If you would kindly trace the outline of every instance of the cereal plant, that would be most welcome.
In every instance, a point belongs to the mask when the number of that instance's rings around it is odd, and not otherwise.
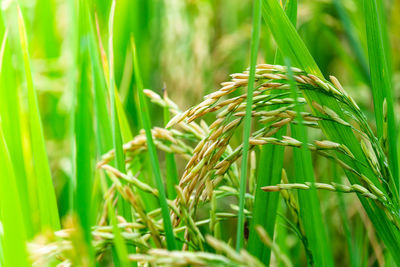
[[[400,261],[400,215],[397,113],[398,107],[396,92],[400,59],[398,30],[400,5],[398,1],[369,0],[343,1],[251,0],[192,1],[176,0],[130,1],[39,0],[35,1],[2,1],[0,65],[0,255],[0,266],[361,266],[397,266]]]

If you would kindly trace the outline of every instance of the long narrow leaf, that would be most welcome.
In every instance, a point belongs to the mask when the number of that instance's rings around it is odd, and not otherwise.
[[[277,2],[273,0],[264,0],[264,18],[270,28],[277,27],[272,32],[282,53],[289,58],[297,66],[306,69],[310,72],[321,77],[320,71],[309,53],[306,47]],[[355,162],[339,155],[337,156],[351,167],[366,175],[376,186],[383,187],[371,169],[365,167],[368,163],[359,142],[350,128],[342,125],[336,125],[330,122],[321,122],[320,125],[324,132],[330,140],[346,145],[358,161]],[[400,244],[396,241],[400,237],[400,233],[383,213],[383,212],[376,204],[369,200],[359,197],[362,204],[373,224],[381,230],[378,233],[385,243],[388,248],[391,252],[393,257],[400,257],[397,252],[400,248]],[[317,99],[321,104],[330,108],[339,116],[343,116],[343,113],[337,103],[324,96],[321,96],[312,91],[304,91],[305,97],[309,99],[308,103],[312,103],[310,99]],[[394,199],[398,199],[398,194],[393,181],[392,177],[387,177],[389,181],[389,186],[394,197]],[[345,172],[351,183],[359,183],[358,177],[351,173]],[[297,50],[303,50],[299,53]]]
[[[126,127],[124,128],[128,134],[127,127],[127,122],[120,119],[124,114],[115,83],[114,72],[114,61],[113,38],[113,32],[115,11],[116,1],[112,1],[108,24],[108,38],[109,62],[109,76],[108,76],[110,100],[111,112],[111,119],[113,139],[113,143],[115,154],[115,165],[119,171],[126,173],[125,160],[125,156],[123,152],[123,141],[121,131],[121,120]],[[131,209],[129,204],[125,201],[121,201],[119,204],[119,209],[124,216],[128,220],[132,219]]]
[[[38,105],[36,92],[34,88],[29,56],[26,32],[23,17],[21,11],[18,6],[18,18],[20,38],[23,54],[25,72],[28,92],[29,116],[29,120],[33,158],[35,167],[35,171],[38,187],[39,207],[41,226],[42,229],[49,227],[56,230],[60,228],[56,198],[54,188],[52,182],[51,174],[47,156],[39,110]]]
[[[113,136],[113,141],[116,157],[115,157],[117,169],[121,171],[121,172],[125,172],[125,161],[122,146],[122,140],[119,121],[118,116],[118,111],[116,103],[116,96],[114,76],[114,66],[113,61],[114,63],[113,50],[113,35],[114,17],[116,1],[112,1],[112,2],[109,20],[109,43],[108,41],[109,49],[109,91],[110,95],[111,115],[112,130]]]
[[[91,10],[87,9],[87,13],[89,28],[89,50],[90,60],[92,68],[93,83],[94,91],[94,104],[96,117],[96,121],[98,136],[98,145],[99,153],[103,154],[112,149],[113,146],[112,137],[111,123],[108,114],[108,108],[107,104],[108,94],[106,90],[106,83],[100,60],[98,47],[96,43],[94,27],[92,21],[90,11]]]
[[[74,129],[75,133],[75,181],[76,185],[75,194],[75,207],[79,220],[80,225],[82,228],[87,250],[90,258],[90,264],[94,265],[94,256],[91,242],[92,238],[91,233],[91,226],[93,222],[92,211],[93,166],[93,144],[92,103],[91,85],[89,79],[89,51],[88,26],[86,16],[85,1],[79,1],[79,9],[78,13],[79,23],[79,32],[81,36],[80,43],[80,49],[78,58],[79,76],[76,90],[75,125]]]
[[[312,262],[317,266],[334,266],[332,252],[330,244],[322,217],[317,193],[315,189],[312,189],[308,191],[299,191],[298,194],[300,209],[300,216],[303,223],[309,246],[313,254]],[[303,143],[300,149],[294,149],[293,154],[296,183],[315,182],[311,153],[307,146],[308,140],[307,130],[302,123],[302,118],[300,114],[303,111],[301,106],[296,103],[297,118],[296,116],[297,123],[291,125],[292,137]],[[286,64],[288,69],[290,87],[291,87],[293,97],[297,102],[297,88],[293,76],[289,60],[286,60]]]
[[[263,244],[255,230],[257,225],[261,225],[267,232],[270,237],[273,237],[274,233],[277,211],[279,200],[279,193],[276,192],[266,193],[259,188],[269,185],[274,185],[280,182],[284,156],[284,147],[273,145],[265,145],[262,150],[260,155],[255,199],[253,211],[253,218],[250,229],[248,249],[250,253],[258,257],[263,263],[270,264],[271,249]],[[278,138],[282,137],[286,131],[286,127],[279,130],[275,136]],[[267,216],[265,216],[265,210],[269,210]]]
[[[25,242],[26,242],[26,232],[23,223],[23,218],[20,199],[18,193],[16,179],[12,165],[11,160],[5,140],[2,128],[0,123],[0,161],[3,165],[0,169],[0,219],[3,231],[1,239],[2,243],[1,247],[4,260],[4,267],[22,266],[20,267],[29,266]]]
[[[389,154],[390,165],[393,177],[398,191],[399,189],[399,172],[398,167],[397,142],[397,128],[394,114],[394,110],[391,75],[390,64],[390,52],[387,46],[387,32],[383,10],[383,4],[381,0],[364,0],[364,6],[368,51],[368,55],[370,67],[372,88],[374,103],[374,109],[377,128],[379,138],[383,138],[383,144],[387,147]],[[386,108],[384,108],[384,103],[385,99],[387,104]],[[385,122],[388,126],[383,126]],[[387,111],[384,115],[384,109]]]
[[[92,97],[90,90],[90,86],[88,78],[88,46],[87,39],[81,44],[80,67],[80,75],[77,90],[77,102],[75,112],[75,127],[76,161],[75,165],[76,173],[76,200],[75,200],[77,212],[79,216],[81,224],[85,234],[85,240],[90,247],[91,233],[91,218],[90,218],[92,183],[92,145],[92,120],[91,105],[90,101]],[[82,16],[80,20],[84,21]]]
[[[279,193],[272,193],[266,194],[261,189],[262,186],[273,185],[279,183],[281,179],[281,171],[283,167],[284,147],[267,144],[262,147],[259,163],[254,204],[253,211],[253,217],[250,228],[248,249],[251,253],[259,258],[263,263],[270,264],[271,248],[264,245],[260,239],[256,229],[256,225],[261,225],[266,231],[269,236],[273,239],[274,235],[276,217],[279,201]],[[286,4],[286,12],[293,25],[296,25],[297,15],[297,0],[289,0]],[[282,54],[276,48],[275,63],[283,63]],[[280,138],[286,133],[286,127],[283,127],[273,137]],[[269,210],[267,218],[264,213],[265,210]]]
[[[172,225],[169,213],[165,191],[164,185],[162,180],[158,158],[151,131],[151,122],[147,105],[146,99],[143,92],[143,84],[140,72],[139,65],[137,57],[137,53],[133,37],[131,43],[133,54],[133,59],[134,71],[137,85],[137,89],[139,102],[139,108],[141,115],[141,120],[145,131],[148,149],[153,170],[159,194],[159,198],[163,220],[164,228],[166,236],[167,246],[169,250],[176,250],[176,243],[175,238],[173,232]]]
[[[282,53],[290,57],[294,65],[302,68],[309,73],[319,76],[323,76],[322,75],[315,61],[312,57],[304,43],[298,36],[297,32],[290,20],[285,14],[277,1],[273,0],[263,0],[263,12],[262,14],[265,21],[269,27]]]
[[[5,139],[7,143],[10,155],[13,165],[16,177],[18,177],[17,182],[18,190],[20,198],[22,211],[24,216],[24,224],[25,224],[28,237],[32,237],[32,236],[37,228],[35,221],[32,217],[32,208],[36,206],[37,202],[32,197],[32,191],[28,191],[29,186],[28,179],[24,162],[21,127],[20,106],[20,100],[18,96],[18,90],[10,90],[10,88],[16,88],[16,78],[14,69],[12,68],[10,47],[8,40],[8,31],[5,31],[1,47],[0,56],[0,116],[4,131]]]
[[[244,213],[245,197],[247,181],[247,173],[249,142],[251,126],[251,122],[252,116],[251,117],[253,99],[253,95],[255,76],[255,72],[257,61],[261,20],[261,0],[255,0],[253,4],[253,24],[251,42],[250,70],[247,94],[246,103],[246,111],[244,119],[243,148],[242,160],[240,178],[239,205],[238,220],[236,240],[236,250],[238,251],[242,248],[243,244],[244,234]]]
[[[343,5],[344,1],[340,0],[334,0],[333,3],[338,13],[339,17],[341,21],[347,37],[349,44],[355,55],[355,57],[360,68],[364,79],[368,84],[370,81],[370,77],[368,65],[366,57],[360,42],[357,38],[354,28]]]

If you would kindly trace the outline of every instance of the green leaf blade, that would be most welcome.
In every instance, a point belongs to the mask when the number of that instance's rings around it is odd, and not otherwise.
[[[258,51],[260,35],[261,19],[261,10],[262,4],[261,0],[255,0],[253,4],[253,16],[251,44],[250,59],[250,70],[247,94],[246,103],[246,111],[244,119],[243,144],[243,149],[241,169],[240,178],[239,201],[238,222],[236,236],[236,250],[239,252],[243,245],[244,235],[244,215],[245,197],[247,181],[247,175],[249,144],[252,116],[251,117],[253,98],[253,94]]]
[[[20,199],[18,193],[15,174],[12,165],[11,160],[5,140],[3,130],[0,123],[0,162],[2,162],[2,166],[0,169],[0,218],[3,232],[0,240],[2,243],[1,247],[4,261],[4,266],[6,267],[21,266],[22,267],[31,265],[28,262],[28,255],[26,249],[26,233],[24,225]]]
[[[151,121],[149,115],[149,111],[144,93],[143,92],[143,84],[140,72],[136,49],[133,36],[131,40],[131,45],[133,53],[134,71],[137,85],[137,89],[139,102],[139,107],[141,118],[142,124],[144,128],[147,142],[148,150],[150,157],[152,167],[156,182],[157,187],[159,194],[159,199],[163,221],[164,226],[164,230],[166,235],[167,246],[168,250],[174,250],[177,248],[176,241],[174,236],[172,224],[167,203],[167,200],[164,185],[161,176],[160,166],[159,165],[158,158],[151,131]]]
[[[271,248],[264,245],[264,244],[260,239],[256,230],[256,226],[259,225],[263,227],[271,238],[274,237],[276,218],[279,201],[279,193],[270,193],[266,194],[260,187],[278,184],[281,180],[281,175],[283,166],[284,152],[284,147],[272,145],[264,145],[261,150],[261,155],[259,161],[255,197],[253,211],[253,218],[251,222],[249,237],[249,243],[248,248],[249,252],[258,257],[264,263],[270,264]],[[286,12],[292,24],[296,26],[297,14],[297,0],[289,0],[286,4]],[[282,127],[273,137],[280,139],[286,133],[286,127]],[[275,63],[283,63],[282,55],[277,48],[276,50],[275,57]],[[263,212],[268,209],[268,216],[266,219]]]
[[[305,191],[299,190],[298,195],[300,210],[300,215],[312,254],[312,262],[317,266],[334,266],[332,251],[323,220],[317,193],[316,188],[311,188],[311,190]],[[302,118],[300,114],[304,109],[298,103],[296,106],[297,118],[296,116],[297,124],[291,124],[292,136],[303,144],[299,149],[294,149],[293,153],[295,174],[296,178],[294,182],[303,184],[307,182],[315,183],[313,165],[310,151],[307,146],[308,140],[308,135],[306,127],[302,123]],[[293,77],[289,60],[285,60],[288,71],[289,81],[292,92],[292,97],[297,101],[297,87]]]
[[[21,11],[18,7],[18,20],[21,45],[23,50],[23,57],[28,93],[29,117],[29,124],[30,128],[32,149],[36,175],[38,186],[39,207],[41,224],[41,229],[45,229],[49,227],[55,230],[59,229],[60,227],[56,198],[51,176],[50,168],[47,156],[43,132],[39,110],[36,92],[34,88],[29,56],[26,31]]]
[[[390,64],[390,52],[388,48],[387,32],[383,10],[383,4],[381,0],[364,0],[364,7],[367,38],[368,54],[370,68],[372,89],[373,94],[375,118],[377,127],[378,137],[388,139],[389,160],[392,173],[398,191],[399,189],[399,177],[397,146],[397,130],[396,121],[394,113],[394,108]],[[387,114],[383,114],[383,107],[385,99],[387,104]],[[387,136],[384,136],[384,121],[387,121]]]

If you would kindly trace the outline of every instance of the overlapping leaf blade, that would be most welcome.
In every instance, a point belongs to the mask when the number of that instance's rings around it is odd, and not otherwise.
[[[303,68],[308,72],[316,75],[322,77],[321,72],[301,39],[278,3],[273,0],[264,0],[264,19],[270,28],[279,47],[282,53],[290,59],[294,66]],[[381,186],[377,178],[371,169],[365,167],[368,163],[357,139],[351,129],[342,125],[336,125],[331,122],[322,122],[320,124],[326,136],[333,141],[343,144],[350,149],[352,153],[359,161],[355,162],[343,157],[337,156],[350,166],[366,176],[377,186]],[[359,198],[369,217],[377,229],[380,236],[394,257],[398,257],[399,244],[397,241],[400,237],[399,232],[383,213],[383,211],[373,202],[364,198]],[[310,104],[313,98],[323,105],[328,107],[336,112],[340,117],[343,113],[335,101],[323,95],[319,95],[312,91],[306,91],[304,94]],[[358,178],[350,173],[346,173],[351,183],[358,183]],[[397,192],[392,192],[396,201]],[[391,186],[392,191],[394,186]]]

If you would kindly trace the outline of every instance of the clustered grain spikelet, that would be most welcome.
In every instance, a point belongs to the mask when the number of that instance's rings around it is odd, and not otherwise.
[[[163,97],[150,90],[145,90],[145,94],[156,104],[167,108],[174,116],[164,128],[156,127],[151,130],[155,145],[159,150],[181,156],[187,162],[176,188],[177,196],[175,200],[168,201],[175,232],[183,231],[185,240],[189,240],[196,249],[202,251],[206,242],[217,250],[223,251],[227,257],[208,253],[176,252],[166,255],[162,221],[159,208],[146,213],[138,190],[158,198],[158,191],[137,177],[141,174],[122,173],[110,165],[116,154],[112,150],[103,156],[97,167],[106,171],[112,182],[106,197],[113,201],[117,199],[116,192],[132,206],[136,222],[127,222],[121,217],[118,225],[121,229],[124,240],[134,243],[138,248],[138,254],[130,255],[130,260],[155,264],[189,264],[206,265],[210,261],[225,263],[238,263],[249,266],[262,265],[245,252],[236,253],[225,244],[212,238],[206,238],[199,229],[200,225],[209,224],[212,230],[218,221],[237,216],[233,213],[223,212],[213,214],[209,220],[199,221],[195,219],[196,210],[199,202],[211,201],[214,208],[216,199],[226,194],[237,195],[238,175],[238,166],[237,161],[242,155],[242,145],[234,146],[232,140],[243,122],[246,105],[246,92],[238,92],[241,88],[245,89],[248,83],[248,71],[231,75],[231,81],[222,83],[220,89],[210,94],[199,104],[181,112],[175,103],[165,95]],[[294,96],[290,89],[286,67],[277,65],[261,64],[256,67],[255,88],[253,95],[252,118],[255,126],[249,140],[251,150],[260,145],[270,144],[298,148],[304,146],[320,155],[334,160],[347,172],[354,174],[360,183],[350,185],[314,183],[290,184],[284,179],[282,184],[268,186],[261,189],[268,191],[281,191],[284,198],[294,212],[298,212],[295,199],[287,190],[292,189],[308,189],[312,188],[343,192],[354,192],[374,201],[387,210],[388,216],[395,216],[391,204],[385,185],[388,178],[387,159],[356,103],[345,91],[335,77],[330,77],[331,83],[296,68],[292,68],[293,77],[299,90],[298,94]],[[328,122],[351,128],[361,139],[361,148],[369,165],[368,167],[380,180],[383,184],[375,184],[349,162],[357,160],[350,149],[344,144],[330,140],[318,140],[305,144],[289,136],[284,135],[278,138],[275,134],[282,128],[291,124],[301,123],[306,127],[319,129],[321,123]],[[103,251],[109,239],[113,238],[112,227],[106,225],[107,211],[106,204],[98,225],[92,228],[98,251]],[[42,249],[32,248],[33,254],[42,257],[47,253],[61,257],[62,251],[70,248],[68,230],[57,232],[59,241]],[[147,149],[147,142],[144,133],[140,132],[134,139],[123,146],[123,150],[126,155],[128,167],[133,158]],[[342,108],[347,110],[346,117],[315,100],[304,99],[301,92],[305,90],[311,90],[319,94],[333,98]],[[312,112],[296,112],[296,105],[304,105],[308,103]],[[212,113],[215,118],[209,125],[201,118]],[[156,245],[157,249],[151,249],[150,240]],[[301,233],[301,223],[296,221]],[[187,249],[187,243],[183,249]]]

